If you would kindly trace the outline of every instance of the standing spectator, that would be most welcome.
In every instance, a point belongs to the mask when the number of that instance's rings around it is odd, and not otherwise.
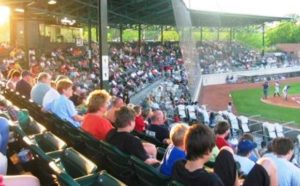
[[[227,140],[229,139],[230,132],[230,128],[229,124],[225,121],[222,121],[218,122],[218,123],[215,128],[216,140],[216,146],[220,149],[225,146],[231,147],[230,146],[230,145]]]
[[[81,123],[80,123],[83,119],[83,117],[79,115],[78,114],[75,107],[73,102],[69,99],[72,95],[73,90],[72,87],[73,83],[69,80],[67,79],[63,79],[57,82],[57,90],[60,94],[60,96],[47,106],[46,110],[51,112],[55,114],[62,119],[67,121],[74,125],[76,127],[80,127]]]
[[[38,81],[33,87],[31,91],[31,98],[36,104],[41,105],[43,104],[43,99],[48,90],[52,87],[50,87],[51,78],[50,74],[43,72],[39,74],[37,80]]]
[[[279,81],[276,81],[274,86],[275,90],[274,91],[274,96],[273,94],[274,98],[276,95],[280,97],[280,86]]]
[[[90,93],[87,99],[87,103],[88,111],[86,115],[84,117],[82,124],[82,129],[89,133],[93,136],[99,140],[104,140],[108,132],[113,128],[110,122],[105,118],[104,119],[104,114],[107,110],[111,96],[104,90],[94,90],[94,91]]]
[[[264,99],[267,99],[268,95],[268,90],[269,86],[268,81],[265,81],[263,84],[263,91]]]
[[[21,80],[17,82],[16,87],[16,91],[20,93],[20,95],[23,95],[27,98],[25,99],[30,99],[31,86],[32,80],[32,74],[28,71],[23,71],[22,74],[22,78]]]
[[[204,165],[210,158],[212,150],[215,144],[214,136],[212,132],[207,126],[203,125],[192,125],[188,130],[184,138],[184,146],[186,153],[186,160],[178,160],[175,164],[173,169],[172,178],[173,179],[185,185],[194,186],[198,185],[207,186],[223,186],[221,179],[214,173],[210,173],[205,170]]]

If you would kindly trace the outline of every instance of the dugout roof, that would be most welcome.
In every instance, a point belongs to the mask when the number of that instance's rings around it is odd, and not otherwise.
[[[172,4],[172,0],[107,0],[108,16],[108,24],[112,26],[121,24],[126,25],[144,24],[147,25],[163,25],[176,26],[176,23]],[[56,5],[49,5],[47,0],[1,0],[0,4],[5,4],[14,8],[27,6],[28,13],[31,19],[41,19],[49,21],[65,17],[75,19],[79,22],[84,24],[88,22],[89,18],[92,20],[92,24],[97,24],[97,20],[98,0],[57,0]],[[202,26],[213,27],[232,27],[258,24],[262,24],[265,22],[278,21],[290,18],[282,17],[277,17],[261,16],[237,14],[192,10],[189,9],[193,26],[198,27]],[[187,8],[184,5],[183,8]]]

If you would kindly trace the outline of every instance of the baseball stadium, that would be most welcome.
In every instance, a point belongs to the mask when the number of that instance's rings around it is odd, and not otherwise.
[[[237,0],[218,0],[212,1],[190,0],[0,0],[0,185],[11,186],[125,186],[146,186],[300,186],[300,19],[299,2],[292,0],[274,2],[255,0],[243,3]]]

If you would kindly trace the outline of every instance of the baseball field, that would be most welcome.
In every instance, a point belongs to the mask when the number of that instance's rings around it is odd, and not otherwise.
[[[263,92],[262,91],[262,86],[258,87],[247,88],[240,90],[233,91],[230,93],[236,112],[240,115],[245,115],[249,116],[254,115],[258,115],[265,120],[283,123],[288,122],[295,122],[296,124],[300,124],[300,83],[288,83],[291,87],[289,91],[289,96],[287,101],[282,97],[273,97],[274,90],[274,86],[271,85],[269,88],[268,95],[269,95],[267,100],[262,99]],[[283,86],[282,84],[281,89],[282,91]]]

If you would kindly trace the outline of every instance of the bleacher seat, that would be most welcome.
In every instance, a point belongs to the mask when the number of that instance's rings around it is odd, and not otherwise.
[[[60,150],[65,149],[67,146],[67,144],[61,139],[56,136],[50,132],[45,132],[45,133],[32,136],[30,138],[33,142],[35,144],[39,146],[44,152],[48,152]]]
[[[137,176],[137,185],[150,186],[165,186],[169,182],[170,178],[161,174],[157,169],[149,165],[137,158],[133,156],[131,156],[131,160],[132,160],[135,173]]]
[[[283,126],[278,123],[274,123],[274,124],[276,131],[277,137],[284,137],[285,136],[283,132]]]
[[[237,117],[239,125],[239,126],[243,132],[244,133],[249,133],[250,131],[248,124],[248,118],[244,116],[240,116],[238,117]]]
[[[91,174],[92,174],[96,173],[97,169],[97,167],[94,163],[72,148],[65,148],[67,149],[46,153],[46,154],[53,159],[56,164],[62,171],[62,172],[66,172],[68,174],[73,178],[77,178]]]
[[[116,178],[109,174],[104,170],[100,172],[100,173],[92,175],[86,176],[79,178],[75,179],[75,180],[79,185],[84,186],[125,186],[125,184]]]
[[[274,125],[269,123],[270,122],[264,122],[263,125],[264,136],[265,136],[270,139],[273,139],[277,137],[276,132],[275,126]]]
[[[101,149],[104,153],[104,156],[102,160],[103,165],[104,169],[117,178],[129,185],[133,184],[135,181],[135,177],[133,168],[130,156],[122,152],[116,147],[104,141],[101,141]]]

